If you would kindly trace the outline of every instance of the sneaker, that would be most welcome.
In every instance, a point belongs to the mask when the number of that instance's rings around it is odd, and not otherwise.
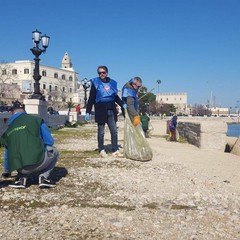
[[[7,172],[3,172],[2,175],[3,178],[11,178],[11,173]]]
[[[100,156],[104,158],[108,156],[105,150],[101,150],[100,152]]]
[[[120,150],[118,150],[114,152],[113,151],[112,156],[117,157],[123,157],[123,154],[118,151]]]
[[[40,178],[39,176],[39,188],[52,188],[56,186],[55,182],[54,182],[50,179],[45,178],[41,176]]]
[[[26,187],[27,178],[26,177],[22,177],[18,179],[12,184],[9,184],[9,187],[19,189],[25,189]]]

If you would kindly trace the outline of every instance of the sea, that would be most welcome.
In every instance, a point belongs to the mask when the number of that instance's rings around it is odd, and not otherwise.
[[[228,130],[226,135],[232,137],[240,137],[240,123],[235,123],[237,124],[228,124]]]

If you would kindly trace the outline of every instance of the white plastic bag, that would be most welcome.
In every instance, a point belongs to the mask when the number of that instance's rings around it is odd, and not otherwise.
[[[149,144],[147,140],[144,135],[141,124],[137,125],[139,126],[134,126],[131,121],[129,117],[127,110],[125,113],[124,132],[124,156],[127,158],[134,160],[143,161],[147,161],[152,160],[153,155]]]

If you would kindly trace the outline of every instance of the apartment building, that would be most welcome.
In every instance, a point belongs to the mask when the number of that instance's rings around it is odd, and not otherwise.
[[[73,69],[71,59],[68,53],[66,52],[62,60],[61,64],[61,68],[52,67],[40,64],[39,68],[41,77],[40,84],[40,91],[45,97],[47,101],[67,102],[71,101],[75,103],[83,103],[84,93],[81,87],[78,82],[78,73]],[[23,61],[16,61],[12,63],[0,63],[1,76],[1,80],[0,85],[4,85],[8,84],[12,86],[17,85],[20,91],[19,96],[15,96],[15,98],[26,98],[34,92],[34,81],[33,77],[35,64],[34,61],[25,60]]]

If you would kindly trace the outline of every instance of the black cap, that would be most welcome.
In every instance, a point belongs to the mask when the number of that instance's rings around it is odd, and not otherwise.
[[[11,111],[13,111],[17,109],[21,109],[25,110],[25,105],[17,100],[18,101],[14,101],[12,106],[10,110]]]

